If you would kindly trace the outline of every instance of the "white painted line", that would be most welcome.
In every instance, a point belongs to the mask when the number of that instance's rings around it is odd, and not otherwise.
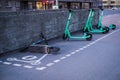
[[[36,70],[43,70],[47,68],[48,67],[37,67]]]
[[[83,49],[87,48],[87,46],[84,46]]]
[[[80,51],[79,49],[74,51],[76,52],[76,53]]]
[[[13,64],[13,66],[17,66],[18,67],[22,66],[22,64]]]
[[[93,41],[92,43],[89,43],[89,45],[93,45]]]
[[[67,57],[61,57],[60,59],[62,60],[66,58]]]
[[[10,62],[3,62],[3,64],[7,64],[8,65],[13,64]]]
[[[72,54],[68,54],[64,56],[69,57],[72,56],[70,55]]]
[[[56,60],[52,61],[56,63],[57,63],[61,60],[58,59]]]
[[[4,61],[0,61],[0,63],[2,62]]]
[[[70,54],[75,54],[75,52],[71,52]]]
[[[87,47],[92,46],[88,44]]]
[[[79,50],[82,51],[80,50],[84,50],[84,48],[80,48]]]
[[[30,68],[28,69],[33,68],[33,66],[25,65],[22,67],[26,68]]]
[[[48,66],[48,67],[54,65],[54,63],[49,63],[45,65]]]

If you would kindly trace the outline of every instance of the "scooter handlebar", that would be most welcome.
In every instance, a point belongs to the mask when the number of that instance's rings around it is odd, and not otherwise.
[[[102,12],[104,10],[102,6],[99,6],[99,8]]]
[[[100,7],[101,11],[105,10],[102,8],[101,8]]]
[[[94,11],[96,10],[93,9],[89,9],[90,12],[91,10]]]
[[[70,8],[69,11],[69,12],[73,12]]]

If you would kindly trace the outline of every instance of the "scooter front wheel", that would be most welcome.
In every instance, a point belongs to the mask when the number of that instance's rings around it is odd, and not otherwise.
[[[68,35],[64,33],[63,36],[63,40],[66,40],[68,37]]]
[[[92,34],[88,33],[86,33],[86,37],[87,37],[89,38],[86,38],[87,41],[91,41],[92,39]],[[88,36],[89,36],[90,37],[88,37]]]
[[[116,29],[116,25],[115,24],[111,24],[112,28],[110,29],[115,30]]]
[[[103,30],[103,34],[108,33],[109,32],[109,28],[108,27],[104,27]]]

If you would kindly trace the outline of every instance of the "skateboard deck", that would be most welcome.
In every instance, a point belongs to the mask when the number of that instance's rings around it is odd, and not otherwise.
[[[57,52],[61,49],[60,48],[53,46],[45,45],[38,44],[34,45],[30,45],[30,47],[28,49],[29,52],[38,53],[47,53],[45,54],[49,53],[47,54]]]

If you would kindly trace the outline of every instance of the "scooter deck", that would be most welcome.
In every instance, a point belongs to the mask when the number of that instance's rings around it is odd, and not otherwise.
[[[48,53],[54,53],[59,51],[60,49],[60,48],[52,46],[44,45],[37,44],[35,45],[30,45],[29,49],[28,50],[29,52],[38,53],[43,53],[48,54],[46,53],[50,54]]]
[[[103,30],[99,30],[95,29],[97,30],[92,30],[89,32],[96,33],[100,33],[105,32]]]

